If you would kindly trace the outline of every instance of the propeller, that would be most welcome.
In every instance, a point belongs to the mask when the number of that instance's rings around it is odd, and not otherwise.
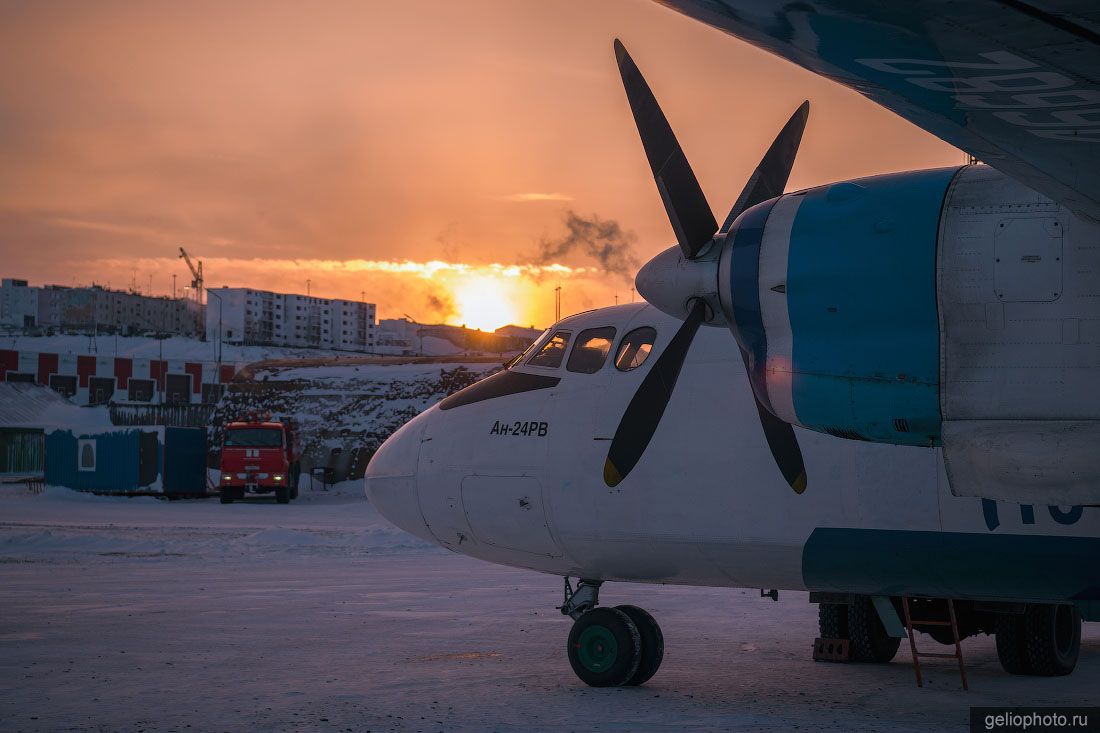
[[[749,207],[783,194],[808,117],[809,102],[804,102],[784,126],[760,162],[720,228],[685,155],[645,79],[619,39],[613,43],[620,74],[649,163],[684,259],[695,262],[710,255],[710,243],[724,239],[739,215]],[[653,436],[669,402],[686,356],[701,324],[713,315],[703,293],[688,293],[686,319],[643,380],[624,413],[610,446],[604,469],[604,481],[609,486],[617,486],[637,464]],[[803,459],[793,428],[770,411],[753,390],[761,426],[773,458],[784,478],[796,493],[802,493],[808,484]],[[734,322],[730,324],[748,372],[751,368],[750,354]],[[707,264],[715,269],[712,281],[717,285],[717,262],[712,260]],[[654,264],[667,253],[655,257]]]
[[[614,45],[619,70],[647,157],[668,216],[684,256],[688,259],[694,259],[703,247],[711,241],[719,229],[709,204],[685,155],[645,79],[621,42],[616,38]]]
[[[696,333],[703,321],[708,307],[701,298],[694,303],[688,317],[651,368],[628,405],[610,446],[604,469],[605,483],[613,488],[634,468],[652,437],[667,406],[687,354]]]

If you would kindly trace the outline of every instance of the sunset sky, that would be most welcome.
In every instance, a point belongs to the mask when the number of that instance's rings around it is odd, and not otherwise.
[[[720,221],[779,127],[804,98],[812,101],[810,121],[790,188],[887,171],[962,163],[960,152],[847,90],[646,0],[493,0],[373,2],[143,2],[5,2],[0,15],[0,275],[56,284],[109,283],[164,294],[190,278],[176,251],[181,244],[205,262],[208,286],[250,286],[293,292],[333,297],[365,298],[379,305],[379,315],[495,327],[509,322],[545,326],[554,318],[554,285],[562,284],[563,314],[628,300],[635,267],[674,241],[647,165],[615,67],[612,39],[620,36],[653,86]],[[610,261],[592,257],[592,238],[615,252]]]

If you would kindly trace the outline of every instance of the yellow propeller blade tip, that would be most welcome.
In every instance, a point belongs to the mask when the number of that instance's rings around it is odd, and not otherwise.
[[[610,459],[605,460],[604,475],[604,479],[607,486],[611,487],[615,487],[622,481],[623,477],[619,472]]]

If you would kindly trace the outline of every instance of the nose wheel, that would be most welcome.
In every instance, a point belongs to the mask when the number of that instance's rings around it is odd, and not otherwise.
[[[576,675],[585,683],[594,687],[635,686],[645,683],[656,673],[663,659],[664,646],[663,635],[655,619],[641,608],[629,605],[614,607],[596,607],[600,582],[580,581],[576,593],[570,590],[567,579],[566,601],[561,610],[575,619],[567,641],[567,656]]]

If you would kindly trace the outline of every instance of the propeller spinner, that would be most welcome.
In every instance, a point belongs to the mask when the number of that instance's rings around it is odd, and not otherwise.
[[[657,255],[639,271],[636,281],[638,292],[655,307],[685,321],[645,377],[623,415],[610,446],[604,470],[605,484],[618,485],[639,461],[658,426],[699,326],[717,316],[718,258],[734,221],[746,208],[783,194],[808,117],[809,103],[805,101],[784,126],[760,162],[720,228],[679,143],[642,74],[618,38],[614,44],[618,66],[645,152],[679,245]],[[753,390],[761,425],[774,460],[793,491],[801,494],[808,484],[803,459],[792,426],[773,415]],[[749,353],[736,323],[728,323],[749,370]]]

